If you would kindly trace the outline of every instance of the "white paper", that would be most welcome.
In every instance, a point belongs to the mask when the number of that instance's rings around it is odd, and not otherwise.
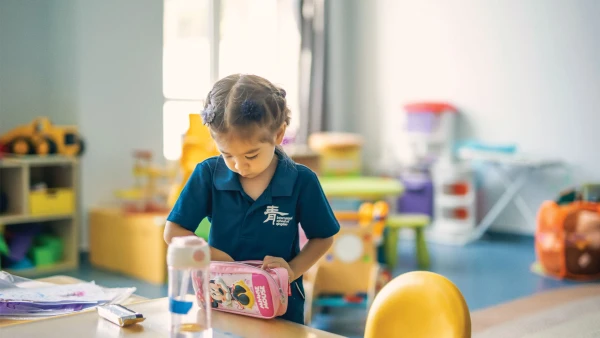
[[[0,319],[35,319],[66,314],[76,312],[81,312],[94,309],[99,305],[108,304],[120,304],[130,297],[136,290],[136,288],[104,288],[97,285],[93,282],[59,285],[32,280],[10,274],[4,271],[0,271]]]
[[[78,283],[80,284],[57,285],[53,286],[29,288],[20,288],[0,289],[0,301],[42,302],[77,302],[77,303],[110,301],[111,300],[101,287],[90,283]]]

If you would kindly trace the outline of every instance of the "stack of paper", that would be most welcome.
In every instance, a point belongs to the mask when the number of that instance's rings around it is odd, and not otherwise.
[[[83,310],[109,303],[117,303],[133,294],[136,288],[110,289],[105,289],[93,283],[84,283],[64,285],[54,285],[46,283],[37,284],[33,282],[21,283],[12,284],[8,283],[0,284],[0,318],[21,319],[29,319],[37,317],[54,316]],[[7,275],[0,275],[0,279],[5,276]]]

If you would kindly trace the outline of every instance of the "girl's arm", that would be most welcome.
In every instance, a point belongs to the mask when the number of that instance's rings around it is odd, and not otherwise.
[[[307,271],[327,252],[333,243],[333,237],[326,238],[315,238],[308,240],[308,241],[297,256],[288,263],[293,273],[293,279],[295,280]]]
[[[165,227],[163,236],[166,243],[170,245],[172,238],[176,237],[180,237],[196,235],[191,231],[184,228],[180,225],[172,222],[171,221],[167,221]]]
[[[211,260],[212,261],[217,261],[232,262],[234,261],[232,257],[226,253],[222,251],[211,246],[210,248]]]
[[[194,232],[190,231],[175,223],[167,221],[164,232],[164,239],[169,245],[173,237],[177,237],[190,236],[195,236]],[[224,252],[213,247],[210,247],[211,261],[235,261],[228,254]]]
[[[297,210],[297,220],[309,240],[303,247],[299,254],[289,262],[285,262],[282,258],[267,256],[263,262],[263,267],[267,267],[271,268],[280,266],[288,269],[290,277],[290,281],[294,281],[310,269],[329,249],[332,245],[334,240],[333,236],[339,232],[339,224],[315,173],[309,169],[303,166],[297,166],[298,172],[297,184],[301,185],[299,196]]]

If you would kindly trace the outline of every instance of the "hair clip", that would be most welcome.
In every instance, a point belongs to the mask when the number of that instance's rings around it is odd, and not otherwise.
[[[286,97],[286,91],[283,89],[279,89],[278,94],[284,98]]]
[[[201,116],[203,120],[203,124],[206,125],[210,124],[214,120],[215,114],[215,112],[212,104],[210,104],[202,111]]]
[[[241,108],[241,113],[245,118],[256,121],[260,121],[264,113],[262,105],[260,105],[254,101],[252,100],[246,100],[242,103]]]

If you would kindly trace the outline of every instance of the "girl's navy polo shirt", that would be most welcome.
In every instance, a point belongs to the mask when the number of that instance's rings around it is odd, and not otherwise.
[[[244,192],[237,174],[228,169],[221,156],[213,157],[198,164],[190,177],[179,198],[167,219],[191,231],[195,231],[203,218],[208,217],[211,222],[209,241],[210,245],[230,255],[235,261],[252,260],[263,260],[266,255],[282,258],[289,262],[300,252],[298,223],[302,226],[307,238],[327,238],[336,234],[340,227],[328,202],[315,173],[303,165],[297,164],[285,155],[279,155],[279,161],[273,178],[261,196],[255,201]],[[298,291],[303,298],[302,280],[299,276],[290,301],[290,307]],[[298,311],[290,308],[287,312]]]

